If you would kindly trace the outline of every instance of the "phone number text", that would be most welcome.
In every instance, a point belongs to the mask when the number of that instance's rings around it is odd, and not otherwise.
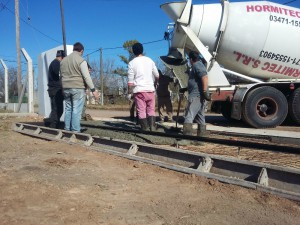
[[[270,21],[279,23],[286,24],[298,27],[300,27],[300,21],[296,20],[292,20],[287,18],[271,15],[270,14],[269,19]]]
[[[294,58],[284,55],[262,50],[259,55],[260,57],[265,58],[272,59],[278,61],[290,63],[289,62],[293,63],[291,64],[300,65],[300,59]]]

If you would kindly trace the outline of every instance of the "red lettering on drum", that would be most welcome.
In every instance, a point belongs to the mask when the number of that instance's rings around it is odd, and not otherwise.
[[[269,66],[270,68],[270,63],[266,62],[265,64],[264,62],[264,67],[260,68],[263,70],[268,70]]]
[[[267,70],[270,72],[272,72],[276,69],[277,65],[278,64],[271,64],[270,68]]]
[[[288,9],[283,7],[272,5],[264,5],[258,4],[260,5],[246,5],[246,11],[249,12],[264,12],[271,13],[280,14],[293,17],[297,17],[300,18],[300,12],[295,10]]]

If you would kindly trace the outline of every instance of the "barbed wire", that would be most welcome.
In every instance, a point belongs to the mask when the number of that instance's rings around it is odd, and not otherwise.
[[[15,60],[9,60],[3,59],[4,62],[10,62],[17,63],[17,61]],[[23,64],[27,64],[27,62],[23,61],[20,62]],[[38,64],[34,63],[31,65],[38,66],[36,65]]]

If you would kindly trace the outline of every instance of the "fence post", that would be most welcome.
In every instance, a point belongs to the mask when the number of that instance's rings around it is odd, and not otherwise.
[[[28,112],[30,113],[34,113],[34,109],[33,92],[33,71],[32,60],[23,47],[21,50],[27,62],[27,68],[28,84],[27,89],[28,87]],[[24,85],[26,85],[25,83]]]
[[[2,65],[4,69],[4,82],[5,98],[5,104],[8,104],[9,100],[8,91],[8,69],[6,65],[2,59],[0,59]]]

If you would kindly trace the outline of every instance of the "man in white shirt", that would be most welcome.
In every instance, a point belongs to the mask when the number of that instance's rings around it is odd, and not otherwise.
[[[152,59],[143,55],[143,45],[140,43],[135,43],[132,47],[132,51],[136,57],[128,63],[128,89],[129,99],[133,93],[137,109],[138,114],[139,122],[141,126],[142,130],[148,130],[149,127],[151,131],[155,130],[155,91],[154,82],[159,79],[159,74],[156,66]]]

